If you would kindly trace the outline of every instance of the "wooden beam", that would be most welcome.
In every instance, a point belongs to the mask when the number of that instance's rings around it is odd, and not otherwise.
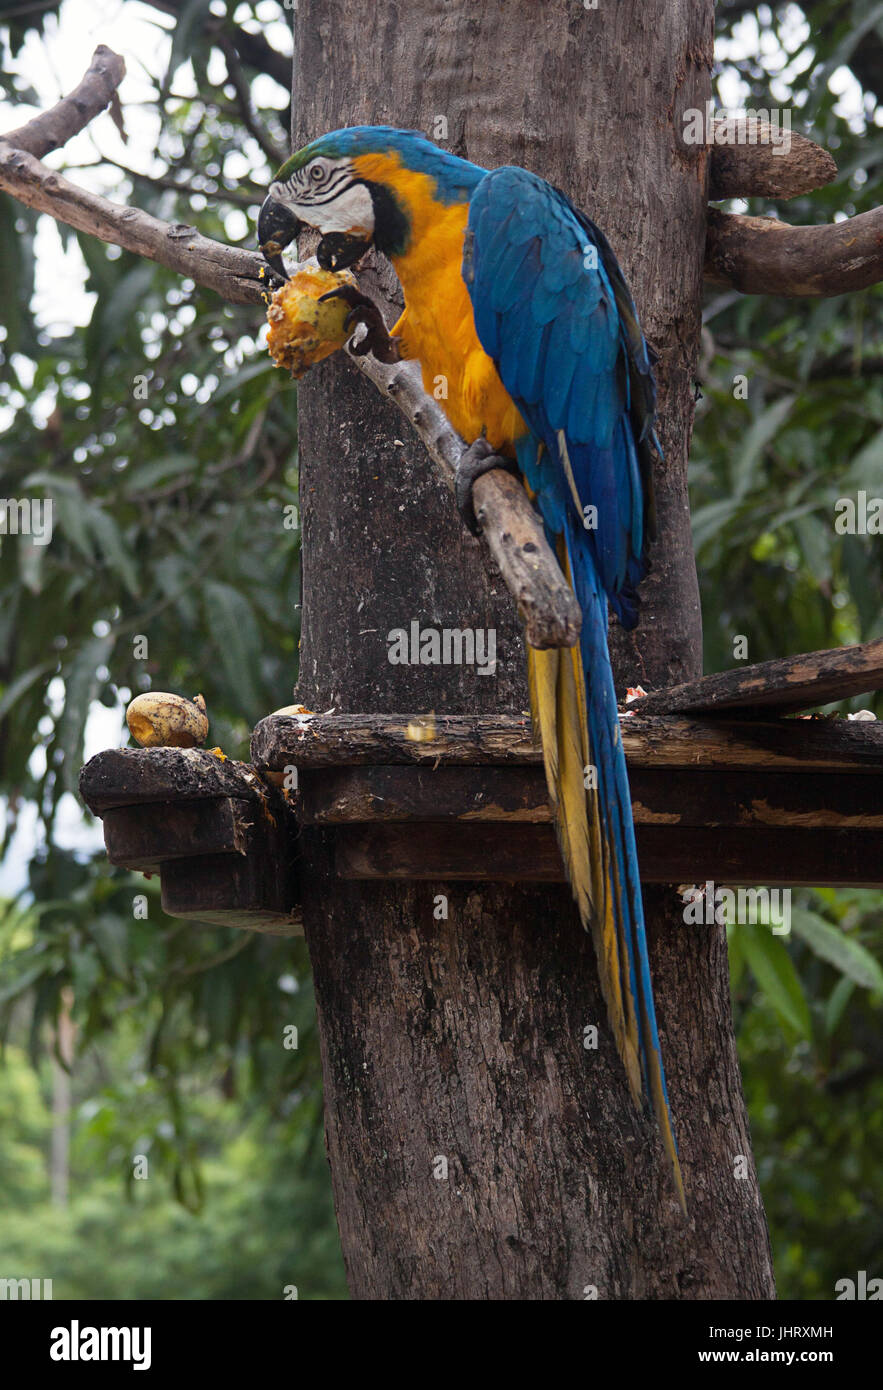
[[[295,856],[289,847],[287,852],[272,851],[245,855],[220,854],[166,861],[161,865],[162,909],[171,916],[271,935],[303,936],[303,922]]]
[[[147,803],[113,808],[104,812],[103,821],[106,850],[112,864],[146,872],[157,872],[163,861],[217,853],[245,854],[256,837],[252,835],[259,818],[256,804],[235,797],[195,799],[181,802]]]
[[[79,781],[80,795],[93,814],[100,815],[110,808],[137,804],[224,797],[264,801],[269,790],[249,764],[223,758],[203,749],[154,748],[150,749],[117,748],[105,750],[88,761],[81,771]]]
[[[280,780],[284,769],[376,764],[477,765],[541,765],[541,754],[532,738],[529,718],[503,715],[482,716],[440,715],[424,720],[406,715],[303,715],[270,715],[257,725],[252,740],[252,761],[266,776],[275,773]],[[623,743],[631,771],[634,767],[817,771],[847,769],[879,774],[883,767],[883,723],[839,720],[732,720],[622,714],[621,723]]]
[[[718,829],[702,827],[672,828],[638,825],[635,833],[643,883],[701,883],[709,879],[729,885],[810,886],[831,885],[875,886],[883,859],[883,830],[787,829],[772,835],[766,827],[735,828],[723,836]],[[499,827],[484,824],[410,825],[341,825],[335,832],[336,871],[343,879],[502,882],[561,882],[564,875],[554,831],[549,825],[511,824],[502,835]]]
[[[883,689],[883,638],[865,643],[763,662],[701,677],[697,680],[667,689],[652,692],[630,704],[629,708],[638,716],[687,713],[711,713],[717,710],[750,710],[792,712],[821,706],[856,695]]]
[[[462,823],[498,825],[502,836],[514,824],[551,824],[551,816],[544,772],[541,767],[396,766],[315,769],[302,774],[297,816],[303,825],[331,826],[364,823]],[[635,768],[630,779],[635,824],[699,827],[767,826],[772,827],[883,828],[883,789],[876,779],[861,772],[793,772],[691,769]]]

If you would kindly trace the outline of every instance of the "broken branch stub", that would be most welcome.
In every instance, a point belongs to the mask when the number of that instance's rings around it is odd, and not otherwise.
[[[713,201],[729,198],[768,197],[787,199],[809,192],[831,182],[837,175],[837,166],[831,154],[813,141],[795,132],[781,130],[757,119],[730,119],[714,121],[714,141],[709,158],[709,198]]]

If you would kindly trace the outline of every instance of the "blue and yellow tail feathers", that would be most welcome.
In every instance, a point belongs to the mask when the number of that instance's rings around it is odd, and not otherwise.
[[[567,873],[582,922],[592,932],[601,985],[614,1038],[636,1104],[645,1089],[651,1101],[669,1158],[682,1208],[686,1206],[661,1057],[653,997],[626,768],[608,648],[606,598],[593,571],[592,557],[566,530],[558,545],[559,561],[580,602],[584,620],[580,644],[572,649],[527,650],[529,690],[535,733],[541,743],[552,811]]]

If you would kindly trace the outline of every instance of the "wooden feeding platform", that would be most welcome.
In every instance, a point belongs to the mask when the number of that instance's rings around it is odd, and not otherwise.
[[[283,795],[247,765],[198,749],[158,748],[104,750],[89,761],[80,773],[80,794],[91,811],[102,818],[108,859],[114,864],[161,877],[163,910],[173,916],[274,934],[302,934],[297,864],[296,823]]]
[[[253,731],[250,766],[200,750],[114,749],[93,758],[80,775],[83,800],[103,820],[110,861],[161,876],[164,909],[173,915],[282,934],[300,932],[297,850],[299,836],[320,831],[331,839],[336,873],[344,879],[448,880],[556,882],[565,879],[550,815],[542,759],[526,715],[484,717],[329,714],[270,714]],[[621,712],[642,878],[648,882],[790,885],[883,884],[883,722],[782,715],[883,687],[883,641],[740,668],[643,697]],[[297,792],[281,791],[295,770]]]

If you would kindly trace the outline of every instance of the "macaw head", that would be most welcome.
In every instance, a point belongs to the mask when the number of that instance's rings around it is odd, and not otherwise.
[[[316,258],[323,269],[338,270],[354,264],[371,245],[389,257],[404,253],[412,236],[416,199],[437,198],[440,202],[468,201],[475,179],[463,171],[473,171],[480,178],[482,171],[435,146],[418,133],[387,127],[362,126],[339,130],[320,137],[292,155],[275,176],[258,217],[259,248],[273,271],[287,279],[281,253],[305,225],[321,232]]]

